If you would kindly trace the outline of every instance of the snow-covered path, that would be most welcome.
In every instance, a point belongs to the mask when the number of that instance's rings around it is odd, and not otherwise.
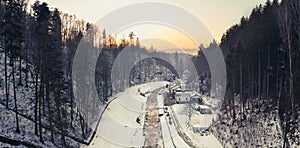
[[[167,82],[153,82],[135,86],[131,87],[127,89],[123,92],[115,95],[116,98],[109,105],[103,114],[101,119],[95,136],[91,143],[88,147],[91,148],[95,147],[96,148],[103,147],[107,148],[120,147],[139,147],[143,145],[145,138],[143,135],[143,126],[146,106],[147,94],[146,97],[142,96],[138,93],[138,88],[142,92],[150,92],[158,88],[165,86]],[[137,117],[141,118],[140,125],[136,121]]]
[[[175,125],[174,127],[174,122],[168,117],[165,115],[164,115],[160,117],[160,121],[162,129],[161,129],[162,131],[163,141],[159,142],[160,146],[168,148],[174,148],[178,147],[183,148],[188,148],[189,146],[190,145],[186,144],[184,140],[180,136],[177,131]],[[169,121],[171,120],[171,122]]]
[[[167,148],[173,148],[178,147],[183,148],[187,148],[189,147],[179,135],[176,129],[174,122],[171,117],[164,114],[164,115],[160,117],[160,122],[161,126],[162,134],[163,141],[161,141],[159,142],[159,146]],[[159,103],[160,102],[164,99],[162,95],[157,95],[157,99]]]

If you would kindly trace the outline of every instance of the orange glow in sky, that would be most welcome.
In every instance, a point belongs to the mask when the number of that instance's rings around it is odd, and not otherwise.
[[[50,8],[52,7],[56,7],[60,10],[67,13],[74,14],[80,18],[90,22],[94,23],[102,17],[110,12],[122,7],[133,4],[137,3],[146,2],[160,2],[169,4],[174,5],[188,11],[197,17],[206,26],[218,43],[220,42],[222,36],[226,31],[230,27],[239,22],[242,16],[248,16],[256,5],[263,4],[267,1],[265,0],[100,0],[40,0],[47,2]],[[168,28],[164,26],[159,26],[155,25],[151,26],[143,27],[143,24],[138,26],[134,26],[124,30],[122,30],[116,35],[121,38],[123,34],[126,38],[131,30],[142,40],[149,38],[158,38],[169,41],[176,45],[177,47],[187,49],[195,49],[200,45],[195,45],[193,41],[188,37],[177,30]],[[161,47],[161,45],[155,45],[153,42],[153,46],[164,50],[165,47]],[[194,26],[193,26],[196,32],[198,28]],[[150,43],[145,43],[148,48]]]
[[[119,39],[123,37],[128,38],[128,34],[132,31],[136,36],[134,37],[138,37],[141,42],[142,45],[148,48],[152,46],[156,49],[159,49],[165,51],[173,51],[177,49],[180,50],[180,49],[192,54],[196,54],[197,50],[198,50],[198,46],[193,40],[193,39],[188,36],[184,33],[171,27],[157,24],[141,24],[130,27],[129,27],[117,33],[117,39]],[[165,42],[161,42],[160,40],[164,40],[171,43],[172,44],[165,44]],[[159,40],[154,40],[157,39]]]

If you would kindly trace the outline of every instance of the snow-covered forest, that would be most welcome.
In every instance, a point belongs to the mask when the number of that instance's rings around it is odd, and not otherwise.
[[[269,128],[275,128],[274,121],[279,122],[281,129],[277,131],[282,140],[279,146],[285,147],[300,146],[299,134],[300,88],[299,84],[300,80],[299,74],[300,70],[300,21],[300,0],[283,0],[280,2],[275,0],[273,1],[267,1],[265,5],[260,5],[254,8],[249,16],[242,17],[239,23],[229,28],[222,38],[220,46],[226,59],[227,73],[227,89],[222,111],[220,115],[220,121],[227,126],[217,125],[219,130],[221,128],[230,130],[230,136],[238,134],[240,138],[237,140],[227,140],[227,134],[216,133],[221,139],[225,139],[232,144],[242,147],[249,147],[252,139],[242,137],[252,137],[264,147],[269,142],[267,133],[261,133],[261,129],[266,130]],[[274,130],[271,135],[274,139],[278,136]],[[253,135],[259,135],[259,137],[254,138]],[[256,127],[252,132],[252,126]],[[267,127],[271,124],[274,127]],[[250,118],[258,118],[255,120]],[[267,121],[268,126],[265,125]]]
[[[83,85],[74,89],[72,77],[73,60],[80,41],[89,50],[101,50],[100,55],[93,55],[98,57],[95,72],[95,82],[98,98],[104,106],[111,96],[123,91],[128,87],[152,81],[172,81],[180,76],[186,78],[187,89],[195,91],[205,96],[209,96],[211,85],[209,67],[202,50],[209,50],[211,46],[217,46],[216,42],[211,43],[208,47],[200,46],[197,55],[190,55],[183,53],[165,53],[144,47],[131,31],[128,35],[129,39],[124,38],[118,39],[107,33],[105,29],[54,8],[38,1],[31,5],[28,0],[0,0],[0,143],[0,147],[10,146],[42,147],[77,147],[90,144],[95,129],[87,124],[89,119],[85,113],[81,112],[84,105],[75,103],[74,90],[83,89],[88,95],[91,90]],[[227,80],[227,88],[221,110],[211,129],[212,134],[225,146],[251,147],[260,146],[264,147],[273,146],[288,147],[300,145],[300,120],[300,64],[299,60],[300,52],[300,0],[274,0],[254,8],[250,16],[242,17],[240,23],[229,28],[223,36],[220,45],[226,62]],[[113,86],[111,77],[113,65],[121,67],[124,63],[114,63],[117,57],[126,48],[139,49],[139,54],[130,57],[135,58],[158,54],[173,62],[167,63],[166,61],[154,58],[148,58],[139,62],[130,70],[130,78],[124,78],[120,72],[117,86]],[[197,71],[197,76],[192,76],[189,72],[187,58],[191,60]],[[88,108],[93,110],[98,106],[94,105]],[[83,76],[84,81],[92,78]]]
[[[87,122],[88,118],[84,113],[80,112],[81,104],[76,104],[72,84],[72,67],[73,59],[80,41],[86,45],[87,49],[102,49],[98,59],[96,70],[96,82],[98,98],[105,104],[109,97],[113,94],[111,80],[111,69],[114,61],[118,54],[126,47],[133,47],[145,53],[157,54],[159,52],[154,50],[150,51],[140,44],[137,37],[133,38],[133,33],[129,33],[130,39],[121,38],[119,43],[112,35],[106,35],[105,29],[101,29],[91,23],[76,18],[76,16],[64,13],[55,8],[50,9],[47,4],[37,1],[31,6],[27,0],[9,0],[0,2],[0,26],[1,38],[0,47],[1,51],[0,62],[1,75],[0,84],[1,89],[0,93],[1,119],[1,136],[0,140],[4,146],[11,144],[14,145],[23,145],[31,147],[59,147],[63,146],[72,147],[78,147],[82,144],[88,144],[94,129],[88,126]],[[175,74],[170,71],[168,66],[164,62],[153,59],[146,59],[133,68],[130,80],[124,80],[125,85],[118,90],[118,92],[124,90],[127,84],[134,85],[146,82],[162,80],[166,80],[171,81],[175,79]],[[191,82],[197,83],[201,82],[202,86],[206,92],[210,89],[202,84],[208,75],[209,77],[208,66],[202,53],[198,56],[187,55],[192,58],[193,62],[198,63],[199,71],[202,81],[195,77]],[[174,64],[179,67],[183,67],[185,63],[181,53],[172,53],[174,54],[163,53],[174,59]],[[88,89],[83,86],[78,88],[88,92]],[[199,85],[194,85],[190,87],[199,87]]]

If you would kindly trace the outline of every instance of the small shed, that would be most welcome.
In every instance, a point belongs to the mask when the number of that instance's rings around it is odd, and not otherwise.
[[[202,114],[212,114],[212,112],[210,108],[210,107],[203,105],[199,105],[199,106],[197,110]]]
[[[181,91],[183,92],[176,92],[175,95],[175,99],[177,103],[190,103],[191,99],[191,92],[185,91]]]

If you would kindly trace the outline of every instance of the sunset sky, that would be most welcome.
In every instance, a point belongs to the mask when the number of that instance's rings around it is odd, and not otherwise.
[[[267,0],[163,0],[155,0],[151,1],[147,0],[40,0],[47,2],[50,8],[55,7],[64,12],[77,15],[77,17],[93,23],[97,22],[100,18],[112,11],[125,6],[137,3],[146,2],[161,2],[177,6],[188,11],[197,17],[208,29],[214,38],[218,41],[219,43],[224,32],[233,25],[239,22],[242,16],[248,16],[251,12],[252,8],[260,4],[264,4]],[[196,49],[200,45],[197,45],[189,38],[178,30],[166,26],[149,24],[144,24],[142,25],[132,26],[121,31],[117,35],[118,38],[123,36],[127,37],[129,32],[132,30],[145,46],[148,47],[152,45],[158,49],[165,50],[169,48]],[[168,47],[147,41],[145,41],[150,38],[155,38],[167,40],[172,43],[176,47]],[[189,50],[190,53],[195,53],[197,50]],[[194,31],[198,31],[196,27]],[[108,32],[110,33],[115,35],[115,33]]]

